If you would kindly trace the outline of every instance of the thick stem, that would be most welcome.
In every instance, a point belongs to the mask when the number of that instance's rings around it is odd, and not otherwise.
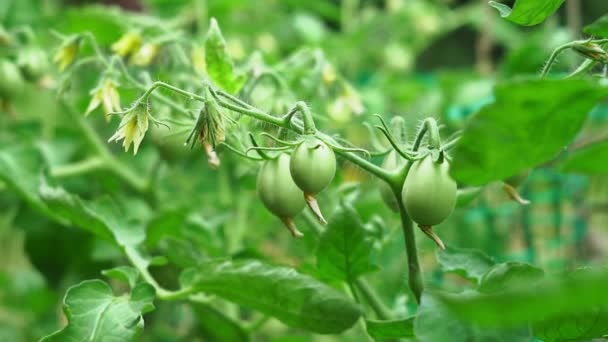
[[[364,299],[372,308],[378,317],[383,320],[388,320],[393,319],[393,316],[391,310],[387,308],[378,295],[374,290],[363,278],[359,277],[354,281],[354,285],[359,291]]]
[[[419,304],[424,288],[421,272],[421,268],[419,263],[413,223],[406,211],[401,199],[401,191],[395,192],[394,193],[397,198],[401,220],[403,233],[404,233],[405,246],[408,264],[408,284],[415,297],[417,303]]]

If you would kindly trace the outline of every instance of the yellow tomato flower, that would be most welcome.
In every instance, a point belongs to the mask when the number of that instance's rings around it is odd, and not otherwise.
[[[130,31],[125,34],[117,41],[111,46],[111,50],[120,56],[124,57],[131,54],[136,52],[140,48],[142,39],[140,33],[135,31]]]
[[[107,142],[123,140],[123,145],[125,149],[125,153],[129,148],[132,143],[134,156],[138,151],[139,147],[148,129],[148,117],[149,113],[147,105],[140,103],[135,106],[135,107],[125,114],[121,120],[118,130],[115,133]]]
[[[91,112],[101,105],[105,114],[107,119],[110,119],[109,113],[113,112],[117,112],[121,110],[119,93],[116,89],[116,83],[110,79],[104,79],[100,84],[100,85],[91,92],[92,98],[85,112],[85,116],[89,115]]]
[[[53,62],[59,66],[59,71],[64,71],[75,59],[79,49],[80,42],[80,38],[77,36],[72,36],[74,37],[67,38],[54,56]]]

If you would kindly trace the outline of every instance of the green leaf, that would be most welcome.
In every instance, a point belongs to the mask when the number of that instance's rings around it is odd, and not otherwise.
[[[144,324],[142,315],[154,309],[153,302],[155,294],[154,290],[150,285],[143,283],[135,287],[129,295],[116,296],[112,293],[112,289],[104,282],[100,280],[87,280],[68,289],[64,299],[64,312],[68,320],[68,325],[61,330],[43,338],[40,342],[65,341],[134,341],[143,329]]]
[[[411,338],[415,337],[414,332],[414,317],[409,318],[383,321],[373,320],[366,320],[367,333],[376,340],[381,340],[405,338]]]
[[[479,250],[448,247],[444,250],[437,249],[436,256],[439,264],[444,272],[450,272],[458,274],[474,282],[479,283],[484,274],[486,274],[495,264],[494,260]]]
[[[535,336],[546,342],[584,341],[604,337],[605,339],[608,334],[608,310],[600,310],[595,312],[575,315],[570,315],[566,314],[560,318],[538,322],[533,325],[533,331]]]
[[[51,218],[57,219],[61,221],[46,205],[38,196],[38,188],[40,183],[42,163],[38,153],[34,148],[21,147],[0,150],[0,181],[3,182],[33,208],[39,212]]]
[[[335,212],[330,219],[327,229],[323,233],[320,239],[316,254],[317,258],[317,266],[322,276],[332,279],[347,281],[352,281],[362,274],[372,271],[376,269],[371,261],[371,257],[373,250],[373,240],[361,221],[356,211],[351,205],[342,204]]]
[[[496,292],[519,286],[528,286],[533,284],[537,281],[544,277],[544,271],[541,269],[525,263],[517,262],[512,261],[496,265],[484,275],[480,282],[479,291],[482,292]]]
[[[40,186],[39,192],[41,197],[49,208],[56,214],[77,226],[90,231],[95,234],[101,237],[115,242],[121,246],[131,246],[136,245],[143,241],[145,237],[143,229],[140,225],[127,221],[124,214],[120,209],[110,198],[106,197],[96,201],[86,202],[81,199],[76,195],[71,194],[59,187],[52,187],[44,182]]]
[[[608,14],[602,16],[596,20],[592,23],[584,27],[583,30],[584,33],[590,36],[597,37],[608,37]]]
[[[580,149],[575,150],[567,156],[567,158],[560,164],[560,171],[590,174],[608,174],[608,140],[604,140],[602,141],[587,145]]]
[[[109,278],[116,279],[124,282],[128,284],[130,288],[134,288],[139,278],[139,271],[133,267],[129,266],[119,266],[111,269],[104,270],[103,269],[101,273],[105,276]]]
[[[590,110],[604,97],[608,94],[608,90],[589,80],[524,80],[502,83],[496,86],[496,102],[484,107],[467,122],[463,135],[455,150],[451,167],[451,175],[456,181],[470,185],[482,185],[492,181],[502,180],[552,159],[578,134]]]
[[[237,93],[244,84],[245,80],[244,75],[237,75],[232,61],[227,51],[226,43],[216,20],[213,17],[210,22],[210,26],[206,36],[205,47],[205,59],[207,72],[212,81],[218,86],[228,92],[233,94]]]
[[[414,321],[414,325],[416,340],[422,342],[450,341],[451,342],[481,342],[492,341],[529,342],[531,338],[526,326],[516,328],[502,329],[482,328],[472,323],[460,320],[458,316],[449,312],[442,302],[430,295],[426,293],[422,297],[420,306]]]
[[[244,260],[238,261],[212,261],[206,262],[195,268],[188,269],[182,274],[181,283],[186,286],[191,286],[200,291],[218,296],[243,306],[258,310],[263,313],[276,318],[289,326],[306,329],[316,333],[328,334],[341,332],[351,327],[359,318],[361,314],[359,307],[343,294],[307,275],[300,274],[296,270],[289,268],[269,265],[258,261]]]
[[[489,1],[489,5],[497,9],[502,17],[520,25],[531,26],[542,23],[545,19],[553,14],[562,4],[565,0],[517,0],[515,3],[513,8],[511,8],[506,5],[493,1]]]
[[[488,326],[505,326],[522,324],[528,322],[537,322],[560,318],[566,313],[574,315],[581,314],[595,313],[599,310],[605,310],[608,302],[608,292],[605,287],[608,282],[608,273],[588,272],[579,272],[574,276],[562,278],[545,278],[533,284],[508,288],[503,291],[488,293],[476,293],[464,295],[456,294],[437,293],[436,297],[442,301],[453,313],[462,319]]]
[[[223,313],[208,305],[199,303],[191,303],[191,304],[198,319],[198,327],[205,338],[204,340],[215,341],[246,342],[251,340],[247,331],[235,321]]]

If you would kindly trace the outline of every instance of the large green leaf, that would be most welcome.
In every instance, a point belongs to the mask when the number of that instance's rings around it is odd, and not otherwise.
[[[583,30],[584,33],[590,36],[599,37],[608,37],[608,14],[602,16],[596,20],[592,23],[584,27]]]
[[[405,319],[388,320],[384,321],[372,320],[366,320],[366,326],[368,334],[376,340],[383,340],[405,338],[414,338],[414,317],[410,317]]]
[[[226,43],[216,20],[212,17],[210,24],[205,43],[205,56],[206,68],[208,75],[215,84],[230,93],[236,93],[243,86],[245,79],[243,75],[237,75],[232,60],[227,52]]]
[[[542,23],[545,19],[553,14],[562,4],[565,0],[517,0],[512,8],[506,5],[493,1],[489,1],[489,4],[498,10],[501,16],[519,25],[530,26],[536,25]]]
[[[510,262],[502,263],[496,265],[484,275],[480,282],[479,291],[485,293],[502,291],[511,288],[518,286],[528,286],[533,284],[544,276],[544,272],[543,270],[528,264],[519,262],[512,261]]]
[[[608,310],[598,310],[587,313],[574,315],[566,314],[559,318],[538,322],[533,325],[533,331],[535,336],[546,342],[586,341],[601,337],[608,338]]]
[[[255,309],[261,312],[274,317],[290,326],[306,329],[318,333],[339,333],[351,327],[359,318],[361,313],[359,307],[343,294],[307,275],[300,274],[296,270],[289,268],[269,265],[258,261],[244,260],[237,261],[212,261],[206,262],[197,267],[186,270],[182,275],[182,286],[191,286],[206,293],[216,295],[243,306]]]
[[[142,315],[153,310],[154,289],[148,284],[142,283],[135,287],[129,295],[115,296],[109,286],[101,280],[87,280],[68,289],[64,301],[64,312],[68,320],[68,325],[61,330],[43,338],[40,342],[89,341],[134,341],[143,329],[144,324]]]
[[[608,292],[605,287],[608,282],[608,273],[588,272],[577,272],[576,276],[571,276],[563,278],[546,278],[534,283],[508,288],[502,291],[489,293],[455,294],[437,293],[436,296],[456,315],[462,319],[489,326],[505,326],[522,324],[528,322],[538,322],[561,318],[566,314],[574,315],[583,314],[597,314],[598,310],[605,310],[608,306]]]
[[[569,172],[573,172],[591,174],[608,174],[608,140],[598,142],[588,145],[569,154],[567,158],[561,163],[560,168],[562,171]]]
[[[421,300],[421,305],[415,318],[414,324],[416,340],[423,342],[449,341],[454,342],[481,342],[492,341],[529,342],[531,339],[527,327],[523,327],[504,329],[482,328],[475,324],[461,320],[457,315],[453,315],[439,300],[428,294],[424,294]]]
[[[328,278],[346,281],[351,281],[360,275],[375,269],[371,261],[371,257],[373,249],[373,241],[360,219],[356,211],[351,205],[342,204],[335,212],[330,219],[328,227],[323,233],[320,239],[316,254],[317,258],[317,265],[321,275]]]
[[[453,272],[477,283],[480,281],[484,274],[488,272],[495,263],[491,258],[479,250],[469,249],[465,249],[450,247],[448,247],[444,250],[437,249],[436,255],[438,262],[444,272]]]
[[[451,169],[451,176],[457,181],[471,185],[481,185],[492,181],[505,179],[522,171],[536,166],[553,158],[568,144],[572,141],[581,128],[589,111],[604,97],[608,94],[608,89],[600,86],[596,82],[587,80],[523,80],[502,83],[496,86],[496,102],[484,107],[467,122],[463,135],[456,148]]]
[[[115,242],[121,246],[131,246],[136,245],[143,241],[145,237],[143,229],[140,225],[127,221],[124,214],[116,204],[108,197],[101,198],[100,200],[88,202],[84,201],[76,195],[66,192],[63,188],[57,187],[53,187],[43,182],[40,186],[39,192],[41,197],[49,208],[56,214],[77,226],[90,231],[101,237]]]

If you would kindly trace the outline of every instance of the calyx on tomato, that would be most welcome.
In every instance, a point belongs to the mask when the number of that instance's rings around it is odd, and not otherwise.
[[[294,237],[302,237],[303,235],[297,228],[292,218],[303,210],[305,203],[302,192],[296,185],[291,177],[289,168],[290,162],[290,157],[286,154],[280,154],[277,158],[265,161],[260,170],[257,179],[257,189],[258,195],[264,205],[271,213],[280,218],[285,225]]]
[[[326,223],[317,202],[315,196],[329,185],[333,179],[336,171],[336,159],[333,150],[324,142],[313,136],[309,136],[295,148],[292,154],[290,165],[290,172],[294,182],[303,191],[305,200],[308,205],[322,223]]]

